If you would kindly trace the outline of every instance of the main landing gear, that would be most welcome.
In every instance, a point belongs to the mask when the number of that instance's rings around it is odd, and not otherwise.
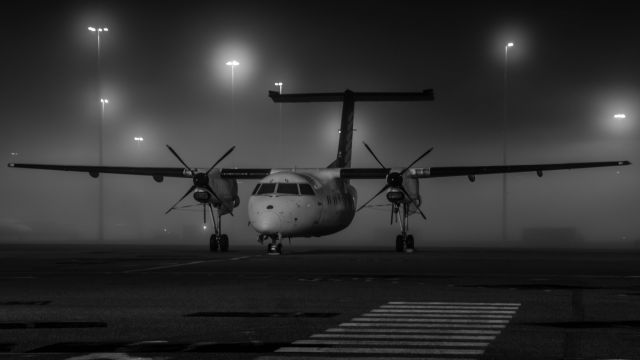
[[[410,253],[415,251],[414,243],[414,239],[413,235],[407,233],[409,225],[408,219],[409,215],[409,209],[410,203],[402,203],[398,204],[392,204],[392,222],[394,217],[398,222],[398,214],[400,211],[400,206],[402,206],[401,217],[400,222],[401,234],[396,236],[396,248],[395,246],[397,252],[405,252]]]
[[[221,216],[218,211],[218,213],[214,215],[213,207],[209,204],[211,211],[211,218],[213,223],[214,233],[210,236],[209,243],[209,247],[211,252],[217,252],[218,250],[221,252],[227,252],[229,249],[229,239],[227,235],[222,233],[221,226]]]
[[[282,238],[281,234],[274,234],[270,235],[264,234],[260,234],[258,237],[258,242],[263,244],[265,240],[270,239],[270,243],[267,244],[267,255],[278,255],[282,254],[283,248],[282,242]]]

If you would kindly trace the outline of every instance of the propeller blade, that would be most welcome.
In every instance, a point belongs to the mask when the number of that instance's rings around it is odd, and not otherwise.
[[[432,147],[424,153],[419,157],[403,170],[399,173],[402,175],[416,163],[428,154],[435,148],[433,147]]]
[[[386,168],[378,158],[372,150],[368,145],[367,143],[363,141],[363,143],[366,148],[374,158],[380,165],[382,168],[386,169]]]
[[[167,214],[174,209],[177,204],[179,203],[195,189],[197,187],[194,185],[190,187],[190,188],[175,204],[164,213]]]
[[[208,175],[210,171],[214,169],[216,165],[217,165],[232,152],[235,148],[235,146],[232,146],[229,150],[210,167],[209,170],[206,171],[207,176]]]
[[[389,188],[389,185],[385,185],[381,190],[370,199],[357,209],[356,212],[360,211],[363,208],[367,205],[383,192]]]
[[[400,189],[411,202],[416,208],[417,210],[423,218],[425,220],[426,220],[426,216],[425,215],[419,207],[418,205],[412,197],[411,197],[403,186],[400,186]]]
[[[167,147],[172,153],[181,163],[187,170],[192,171],[193,171],[183,160],[172,147],[167,144]]]

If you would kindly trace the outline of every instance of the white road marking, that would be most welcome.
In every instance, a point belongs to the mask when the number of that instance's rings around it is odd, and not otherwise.
[[[244,257],[239,257],[227,259],[220,259],[202,260],[183,263],[178,263],[174,264],[164,265],[147,268],[127,270],[121,273],[131,273],[153,271],[181,267],[195,265],[205,263],[221,262],[238,260],[247,259],[254,256],[242,256]]]
[[[501,334],[499,330],[466,329],[462,330],[458,329],[385,329],[367,328],[363,329],[359,328],[346,328],[330,328],[325,331],[329,333],[374,333],[397,334],[477,334],[496,335]]]
[[[372,348],[368,347],[364,348],[350,347],[282,347],[284,348],[277,349],[276,352],[298,353],[348,353],[355,354],[395,354],[418,355],[482,355],[484,351],[479,349],[451,349],[429,348],[424,349],[418,348]]]
[[[475,360],[506,326],[519,308],[519,303],[434,302],[433,302],[390,302],[319,334],[314,334],[310,338],[296,341],[275,351],[283,356],[260,357],[259,360],[290,360],[295,354],[295,359],[318,360],[322,359],[377,360],[406,359],[418,356],[422,359],[445,360]],[[322,357],[322,354],[331,354],[331,357]],[[379,357],[366,357],[372,353]]]
[[[487,310],[425,310],[403,309],[375,309],[370,312],[372,312],[407,313],[435,313],[450,314],[463,313],[492,314],[515,314],[516,312],[515,310],[511,311]]]
[[[488,306],[520,306],[520,303],[490,303],[468,302],[407,302],[394,301],[387,303],[390,305],[455,305],[463,305],[471,306],[469,305]]]
[[[510,315],[496,314],[455,314],[427,313],[395,313],[378,312],[374,313],[367,313],[360,315],[367,317],[394,317],[398,318],[403,317],[422,317],[445,318],[481,318],[504,319],[510,319],[514,316]]]
[[[384,305],[379,308],[386,309],[441,309],[464,310],[518,310],[518,307],[491,306],[464,306],[432,305]]]
[[[423,335],[407,334],[395,335],[386,333],[384,334],[358,334],[348,333],[344,334],[340,333],[324,333],[320,334],[315,334],[310,337],[315,338],[334,338],[357,339],[410,339],[433,340],[494,340],[496,336],[470,335]]]
[[[375,346],[433,346],[456,347],[484,347],[488,346],[488,342],[462,342],[440,341],[405,341],[391,340],[387,341],[381,340],[323,340],[312,339],[308,340],[302,340],[294,341],[291,345],[351,345],[368,346],[366,345]]]
[[[479,319],[459,319],[437,318],[378,318],[365,317],[361,318],[355,318],[350,321],[357,322],[367,321],[378,322],[421,322],[444,323],[484,323],[505,324],[509,322],[509,320],[501,320]]]
[[[407,357],[393,357],[385,356],[381,357],[375,356],[361,356],[349,357],[341,356],[337,357],[333,356],[322,356],[314,355],[308,356],[296,355],[295,357],[296,360],[407,360]],[[285,355],[281,356],[267,355],[269,356],[260,356],[255,360],[289,360],[294,359],[293,357]],[[419,360],[476,360],[472,358],[446,357],[420,357]]]
[[[501,329],[505,327],[505,325],[483,324],[457,324],[435,323],[431,324],[417,323],[370,323],[348,322],[339,325],[339,326],[358,327],[414,327],[437,328],[494,328]]]

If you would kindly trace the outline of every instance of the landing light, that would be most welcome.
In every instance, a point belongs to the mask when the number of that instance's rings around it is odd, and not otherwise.
[[[616,114],[615,113],[614,118],[619,119],[624,119],[626,118],[626,114],[618,113],[620,114]]]
[[[207,226],[205,225],[203,225],[203,230],[206,230],[207,228]]]

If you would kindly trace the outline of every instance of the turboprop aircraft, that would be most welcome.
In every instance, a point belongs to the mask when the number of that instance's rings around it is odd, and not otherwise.
[[[152,176],[156,182],[162,182],[165,177],[191,178],[193,183],[187,191],[166,213],[172,212],[190,193],[203,210],[205,224],[207,220],[207,207],[213,224],[213,233],[209,238],[210,251],[229,251],[229,237],[222,232],[221,217],[231,213],[240,204],[237,181],[241,179],[258,179],[258,183],[249,197],[248,214],[251,226],[256,230],[260,244],[268,240],[267,250],[268,254],[281,254],[283,238],[324,236],[338,232],[349,226],[357,212],[365,207],[375,198],[384,192],[390,205],[391,223],[397,222],[401,229],[395,240],[395,251],[413,251],[415,243],[413,235],[409,234],[409,216],[417,213],[426,218],[420,207],[419,179],[439,177],[467,176],[470,181],[475,181],[476,175],[521,172],[535,172],[540,178],[544,171],[567,169],[630,165],[629,161],[583,162],[571,163],[494,166],[469,166],[414,168],[415,164],[431,152],[433,148],[428,149],[406,167],[387,167],[378,158],[368,144],[363,144],[381,168],[352,168],[351,163],[354,105],[358,101],[429,101],[434,99],[432,89],[419,92],[354,92],[287,94],[270,91],[269,96],[275,103],[292,102],[342,102],[342,114],[337,158],[327,168],[220,168],[216,167],[236,148],[231,148],[206,170],[190,167],[171,146],[166,146],[184,167],[128,167],[27,164],[9,163],[8,167],[86,172],[95,178],[104,173],[140,175]],[[357,208],[357,191],[349,182],[353,179],[384,179],[384,185],[373,197]]]

